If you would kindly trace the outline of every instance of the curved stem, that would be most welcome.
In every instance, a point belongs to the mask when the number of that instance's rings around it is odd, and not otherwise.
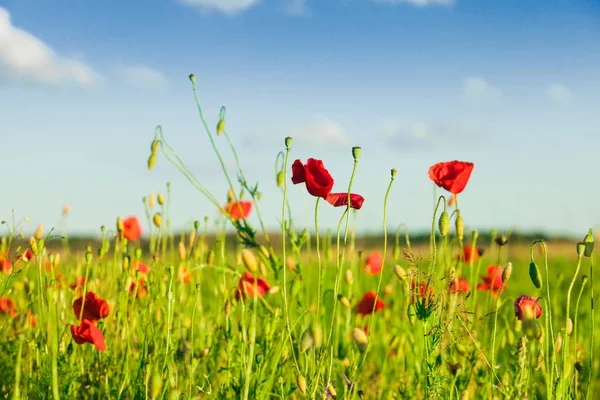
[[[568,391],[569,383],[566,378],[568,371],[567,364],[568,366],[569,348],[570,336],[568,330],[570,315],[570,310],[571,294],[582,263],[582,256],[579,256],[578,259],[577,267],[569,287],[567,295],[566,311],[565,320],[565,338],[563,352],[563,375],[561,380],[563,383],[564,394],[566,397]]]

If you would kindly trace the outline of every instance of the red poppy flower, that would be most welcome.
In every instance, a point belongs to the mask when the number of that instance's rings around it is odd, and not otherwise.
[[[186,284],[190,282],[191,280],[191,275],[187,268],[187,267],[184,266],[180,268],[178,272],[179,281],[182,283]]]
[[[460,277],[460,278],[452,280],[449,285],[449,292],[452,293],[462,293],[467,294],[470,290],[470,286],[468,280],[464,277]]]
[[[225,210],[228,215],[233,219],[246,219],[249,215],[251,211],[252,207],[252,201],[240,201],[236,202],[234,201],[229,203],[225,206]]]
[[[331,193],[326,197],[326,201],[331,204],[335,207],[347,206],[348,202],[348,193]],[[350,193],[350,207],[355,209],[360,210],[362,206],[364,201],[364,197],[358,194]]]
[[[5,296],[1,298],[0,299],[0,314],[4,314],[9,315],[13,318],[16,314],[16,308],[13,301],[7,297]]]
[[[22,260],[25,262],[27,262],[33,259],[34,258],[34,254],[32,250],[29,248],[17,258],[19,259],[17,260]]]
[[[84,304],[83,319],[88,320],[93,323],[100,319],[104,318],[109,315],[109,307],[108,303],[104,300],[98,297],[95,293],[90,291],[86,294],[84,303],[82,296],[76,299],[73,304],[73,310],[76,318],[80,318],[81,313],[82,301]]]
[[[291,179],[293,184],[305,183],[308,191],[312,196],[326,198],[330,193],[334,183],[333,179],[329,173],[324,167],[322,161],[311,158],[310,157],[305,165],[299,160],[295,161],[292,166],[292,177]]]
[[[254,275],[249,272],[244,272],[242,276],[239,281],[238,288],[236,292],[236,299],[247,296],[251,298],[255,297],[255,292],[257,297],[262,297],[270,288],[269,284],[264,279]]]
[[[142,229],[138,218],[134,216],[130,216],[123,220],[123,224],[124,230],[123,235],[126,239],[130,241],[134,241],[140,238],[142,234]]]
[[[379,274],[382,268],[383,262],[382,254],[378,250],[374,250],[365,260],[365,265],[362,271],[370,275],[375,275]]]
[[[354,309],[355,312],[359,314],[364,316],[369,315],[373,312],[373,308],[375,308],[375,312],[379,311],[385,307],[385,303],[379,296],[377,298],[375,290],[371,290],[366,292],[361,299],[357,304]],[[377,302],[375,303],[376,296]]]
[[[479,249],[473,246],[464,246],[463,251],[463,256],[462,261],[465,263],[471,263],[471,262],[475,263],[478,261],[479,257],[482,253],[483,252]]]
[[[427,304],[435,299],[435,296],[432,284],[422,280],[419,284],[419,297],[425,301],[425,304]],[[411,282],[411,288],[413,292],[412,299],[413,302],[416,301],[416,281],[413,279]]]
[[[147,285],[145,280],[141,279],[138,280],[137,289],[137,293],[136,290],[136,284],[137,283],[133,282],[129,285],[129,291],[131,296],[133,296],[135,292],[137,300],[138,299],[142,299],[146,297],[147,295]]]
[[[490,291],[490,289],[495,296],[503,289],[502,274],[502,266],[491,265],[487,267],[487,276],[482,276],[483,283],[478,284],[477,289],[483,291]]]
[[[104,337],[102,333],[93,323],[86,319],[82,320],[80,327],[72,324],[70,328],[73,339],[78,344],[90,343],[95,345],[96,348],[100,351],[105,351],[106,349]]]
[[[520,320],[524,318],[526,312],[530,312],[530,315],[534,315],[537,320],[542,314],[542,308],[536,298],[526,295],[522,295],[516,299],[514,303],[515,316]]]
[[[148,274],[149,270],[149,267],[145,264],[137,260],[134,260],[132,264],[132,267],[137,271],[138,271],[143,274]]]
[[[31,327],[35,327],[37,324],[37,322],[35,316],[31,310],[28,310],[28,320]]]
[[[429,177],[437,185],[456,195],[462,192],[467,184],[474,166],[473,163],[454,160],[455,161],[443,162],[437,163],[429,168]]]
[[[1,254],[0,255],[0,270],[1,270],[6,273],[9,274],[12,268],[12,265],[9,259],[5,256]]]

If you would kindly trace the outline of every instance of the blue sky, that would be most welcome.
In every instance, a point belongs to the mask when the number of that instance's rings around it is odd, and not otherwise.
[[[116,216],[143,215],[141,198],[151,191],[164,191],[165,182],[173,183],[173,223],[178,227],[205,216],[216,217],[216,210],[162,157],[151,173],[144,168],[155,126],[161,124],[168,139],[198,177],[219,198],[225,199],[226,187],[197,115],[187,76],[195,73],[204,110],[211,127],[216,124],[220,105],[227,105],[227,129],[238,147],[247,178],[261,183],[266,224],[276,228],[281,198],[273,178],[274,161],[286,135],[294,137],[293,158],[321,158],[336,180],[335,190],[344,191],[352,168],[351,146],[360,145],[364,149],[353,188],[367,199],[357,218],[357,228],[364,232],[381,231],[383,197],[392,167],[399,170],[389,201],[389,226],[405,222],[415,231],[431,225],[432,185],[427,176],[427,167],[439,161],[457,159],[475,162],[475,169],[460,202],[468,228],[533,229],[579,234],[600,223],[596,200],[600,195],[600,186],[596,183],[600,137],[600,5],[596,0],[501,1],[465,0],[167,0],[86,2],[26,0],[0,0],[0,136],[1,140],[0,217],[29,216],[29,231],[39,222],[52,227],[66,202],[72,205],[66,228],[73,233],[96,233],[101,225],[113,226]],[[298,224],[311,226],[313,201],[299,185],[289,187]],[[322,207],[321,226],[334,227],[342,211]]]

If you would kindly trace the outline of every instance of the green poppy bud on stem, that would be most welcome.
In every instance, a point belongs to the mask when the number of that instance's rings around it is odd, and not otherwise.
[[[284,142],[285,144],[286,149],[290,149],[291,147],[291,143],[292,145],[293,140],[290,136],[286,137]]]
[[[501,275],[502,281],[502,283],[506,283],[509,280],[512,273],[512,263],[510,262],[508,262],[504,267],[502,271],[502,277]]]
[[[587,257],[591,257],[594,249],[594,242],[593,231],[590,227],[588,233],[584,239],[585,247],[584,255]]]
[[[194,74],[190,74],[189,77],[189,79],[194,86],[195,84],[195,76]]]
[[[458,210],[455,222],[456,234],[460,241],[462,241],[464,236],[464,222],[462,217],[459,211]]]
[[[307,392],[307,383],[306,379],[303,375],[299,375],[297,379],[297,382],[298,388],[302,394],[306,394]]]
[[[352,147],[352,154],[354,159],[357,160],[360,158],[362,151],[361,147],[357,146],[353,146],[355,147]]]
[[[252,251],[248,249],[243,249],[241,253],[241,257],[243,262],[248,271],[255,274],[258,269],[258,261],[256,257]]]
[[[162,218],[161,214],[157,212],[157,213],[154,214],[153,218],[153,222],[156,227],[160,228],[162,224]]]
[[[360,352],[363,353],[366,351],[368,344],[368,338],[366,334],[363,329],[356,327],[352,329],[352,337]]]
[[[398,278],[402,281],[405,281],[406,277],[406,272],[403,267],[402,267],[399,265],[395,265],[394,270],[394,272]]]
[[[284,182],[284,173],[283,171],[279,171],[276,176],[276,179],[277,187],[280,188],[283,186]]]
[[[395,177],[397,173],[397,169],[393,168],[392,170],[391,168],[391,175],[392,179],[395,178]]]
[[[542,276],[539,268],[536,263],[532,261],[529,266],[529,273],[531,280],[534,285],[538,289],[542,287]]]
[[[443,211],[439,219],[438,225],[441,236],[445,237],[448,234],[449,230],[449,216],[447,212]]]
[[[579,258],[583,257],[583,256],[585,252],[586,247],[585,243],[581,242],[577,243],[577,254]]]
[[[156,163],[156,154],[151,154],[149,158],[148,159],[147,164],[148,170],[152,170]]]
[[[225,128],[225,121],[224,119],[220,119],[217,125],[216,130],[217,135],[221,135],[223,132]]]
[[[155,140],[152,141],[151,146],[151,154],[156,154],[158,151],[160,143],[160,141],[155,139]]]
[[[158,204],[162,206],[163,204],[164,206],[165,201],[164,196],[163,194],[159,192],[157,195],[157,200]]]

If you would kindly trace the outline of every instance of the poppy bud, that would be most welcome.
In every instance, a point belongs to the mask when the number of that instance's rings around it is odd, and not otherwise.
[[[313,344],[313,339],[311,335],[310,328],[307,328],[303,333],[301,337],[300,344],[299,348],[301,353],[303,353],[307,351]]]
[[[36,240],[41,240],[43,237],[43,225],[41,224],[39,224],[36,229],[35,233],[34,237],[35,235]]]
[[[86,251],[85,256],[85,260],[87,264],[91,264],[93,256],[91,252],[92,251]]]
[[[542,287],[542,276],[540,271],[539,268],[536,263],[532,261],[529,266],[529,273],[531,280],[534,285],[538,289]]]
[[[362,151],[361,147],[357,146],[353,146],[355,147],[352,147],[352,155],[355,160],[357,160],[360,158]]]
[[[573,322],[571,318],[569,317],[568,316],[567,323],[567,330],[566,334],[570,336],[573,330]]]
[[[283,186],[284,182],[284,173],[283,171],[279,171],[276,176],[276,183],[278,188],[280,188]]]
[[[594,249],[594,242],[593,231],[590,227],[588,233],[584,239],[585,248],[584,255],[587,257],[591,257],[592,254]]]
[[[189,77],[189,79],[194,86],[195,84],[195,76],[194,74],[190,74]]]
[[[460,212],[457,212],[457,216],[455,222],[455,224],[456,234],[460,241],[462,241],[464,236],[464,222]]]
[[[37,243],[34,237],[32,235],[29,240],[30,247],[32,251],[34,254],[35,256],[38,252],[38,248]]]
[[[120,216],[119,218],[118,216],[116,226],[117,224],[117,230],[121,237],[123,236],[124,230],[124,224],[122,219],[121,218]]]
[[[242,261],[249,272],[254,273],[258,270],[258,261],[256,257],[252,251],[248,249],[244,249],[241,251],[241,255]]]
[[[505,234],[501,234],[495,238],[495,243],[499,246],[501,247],[507,244],[509,240],[508,236]]]
[[[184,261],[187,257],[185,244],[183,242],[179,242],[178,246],[178,250],[179,256],[180,261]]]
[[[585,285],[587,282],[589,278],[587,274],[586,276],[585,273],[582,277],[582,285]]]
[[[307,383],[306,379],[303,375],[299,375],[297,379],[297,382],[298,388],[302,394],[306,394],[307,392]]]
[[[164,196],[163,194],[159,192],[157,196],[157,200],[159,205],[164,205],[165,201]]]
[[[562,337],[559,332],[559,334],[558,337],[556,341],[555,352],[558,353],[559,353],[562,347],[563,341]]]
[[[235,196],[235,194],[233,188],[228,189],[227,200],[229,202],[232,202]]]
[[[395,265],[394,270],[394,272],[398,278],[402,281],[405,281],[406,277],[406,271],[399,265]]]
[[[160,228],[162,224],[162,217],[160,213],[155,213],[153,217],[153,222],[156,227]]]
[[[338,294],[338,299],[342,305],[343,305],[347,308],[351,307],[350,306],[350,303],[347,297],[344,296],[340,294],[339,296]]]
[[[585,247],[586,249],[585,243],[581,242],[579,242],[576,247],[577,250],[577,254],[579,258],[583,257],[583,256],[585,252]]]
[[[332,398],[335,399],[337,398],[337,393],[335,389],[330,382],[327,386],[327,391]]]
[[[285,144],[286,149],[290,149],[290,148],[293,140],[290,136],[286,137],[284,142]]]
[[[151,154],[148,159],[147,164],[148,170],[152,170],[156,163],[157,159],[156,154]]]
[[[392,170],[391,168],[391,177],[394,178],[395,178],[395,177],[397,173],[397,169],[393,168]]]
[[[512,273],[512,263],[510,262],[508,262],[504,267],[502,271],[502,277],[501,275],[502,281],[502,283],[506,283],[509,280]]]
[[[399,258],[400,254],[400,246],[395,245],[393,251],[393,256],[394,260],[397,260]]]
[[[151,154],[156,154],[158,151],[160,143],[158,139],[157,141],[156,139],[152,141],[151,146]]]
[[[439,219],[438,225],[441,236],[445,237],[448,234],[449,230],[449,216],[447,212],[443,211]]]
[[[323,340],[323,334],[321,326],[321,325],[318,321],[314,323],[313,323],[311,327],[311,333],[313,341],[313,346],[316,348],[320,348],[322,344]]]
[[[221,135],[223,132],[225,128],[225,121],[224,119],[220,119],[217,125],[216,131],[217,133],[217,135]]]
[[[356,327],[352,329],[352,337],[360,352],[363,353],[366,351],[368,344],[368,338],[366,334],[363,329]]]
[[[354,283],[354,280],[352,272],[350,269],[347,269],[345,273],[345,279],[346,283],[350,286]]]
[[[262,244],[259,248],[265,258],[268,259],[270,258],[270,254],[267,248],[263,245]]]
[[[212,249],[208,252],[207,257],[207,265],[213,265],[215,260],[215,253],[213,249]]]

